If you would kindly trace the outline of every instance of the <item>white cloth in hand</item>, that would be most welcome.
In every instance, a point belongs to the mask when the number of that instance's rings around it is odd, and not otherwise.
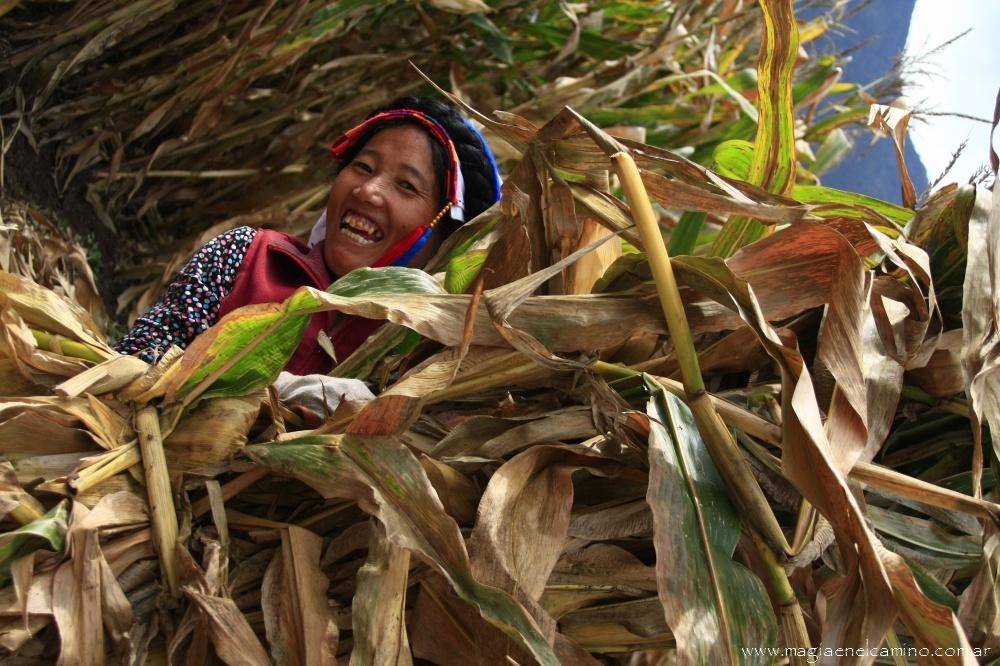
[[[298,375],[282,371],[273,384],[281,400],[289,404],[302,405],[322,418],[334,412],[341,401],[366,401],[374,399],[374,395],[362,381],[356,379],[332,377],[320,374]]]

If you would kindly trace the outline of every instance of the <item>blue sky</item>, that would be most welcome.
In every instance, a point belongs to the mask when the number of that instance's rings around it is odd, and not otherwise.
[[[911,74],[907,77],[911,84],[906,92],[910,105],[917,109],[941,112],[959,112],[991,120],[1000,80],[1000,0],[917,0],[912,16],[906,49],[908,56],[922,58],[918,69],[927,70],[927,75]],[[979,166],[988,163],[989,125],[961,118],[936,116],[926,118],[927,122],[910,122],[910,137],[917,152],[926,166],[929,179],[933,180],[946,166],[952,153],[964,139],[968,139],[968,145],[944,182],[965,182]],[[926,55],[929,51],[971,27],[971,32],[938,53]],[[891,1],[876,0],[881,3],[891,6]]]

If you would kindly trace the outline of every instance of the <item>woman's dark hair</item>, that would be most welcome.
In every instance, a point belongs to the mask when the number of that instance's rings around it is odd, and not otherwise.
[[[384,111],[399,109],[413,109],[424,113],[438,123],[449,135],[456,148],[465,185],[465,219],[470,220],[493,204],[495,200],[493,168],[478,137],[465,123],[463,116],[455,108],[436,100],[413,96],[398,98],[372,112],[369,117]],[[446,200],[446,186],[445,177],[449,159],[444,146],[432,138],[429,142],[431,148],[432,162],[439,186],[438,205],[443,207]],[[422,129],[429,138],[429,133],[418,122],[401,118],[386,121],[353,145],[341,158],[341,166],[350,164],[368,141],[375,134],[390,127],[400,125],[411,125]],[[462,224],[445,214],[438,227],[445,236],[449,235]]]

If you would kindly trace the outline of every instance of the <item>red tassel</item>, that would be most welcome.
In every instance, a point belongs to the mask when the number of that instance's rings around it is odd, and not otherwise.
[[[415,229],[408,235],[402,239],[393,246],[370,267],[374,268],[392,265],[397,260],[404,255],[425,232],[431,226],[427,224]]]

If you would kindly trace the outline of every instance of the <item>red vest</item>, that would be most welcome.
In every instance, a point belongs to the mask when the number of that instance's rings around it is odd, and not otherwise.
[[[236,276],[232,290],[220,305],[219,318],[242,306],[261,303],[282,302],[304,284],[324,291],[332,281],[323,258],[323,241],[310,248],[293,236],[267,229],[258,229]],[[384,322],[356,317],[339,317],[335,312],[322,312],[312,316],[299,346],[284,369],[296,375],[329,373],[334,362],[316,341],[320,331],[326,331],[330,336],[338,362],[344,360]]]

